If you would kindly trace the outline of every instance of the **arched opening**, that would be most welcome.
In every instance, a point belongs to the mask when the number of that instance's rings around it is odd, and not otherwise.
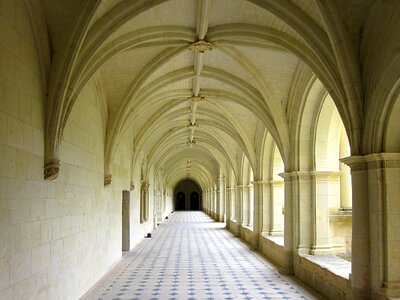
[[[347,136],[342,121],[333,101],[329,94],[324,101],[319,116],[317,126],[315,144],[315,196],[314,217],[315,223],[313,252],[316,254],[334,253],[343,258],[350,260],[351,256],[352,214],[351,208],[352,206],[351,193],[351,177],[349,167],[340,162],[340,159],[350,155],[350,148]]]
[[[200,196],[198,192],[196,191],[192,191],[190,195],[190,210],[200,210]]]
[[[186,200],[185,193],[183,192],[178,192],[175,199],[175,210],[185,210],[185,204]]]
[[[273,159],[271,189],[271,224],[270,235],[283,236],[284,232],[284,179],[278,174],[284,173],[284,164],[281,155],[277,146],[275,146],[272,155]]]
[[[199,187],[197,183],[189,179],[186,179],[179,182],[174,189],[175,210],[202,210],[202,191],[200,187]]]

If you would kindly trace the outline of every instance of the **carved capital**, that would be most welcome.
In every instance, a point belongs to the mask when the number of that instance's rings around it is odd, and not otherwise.
[[[142,181],[141,186],[141,190],[144,192],[148,192],[150,184],[146,181]]]
[[[189,50],[192,50],[198,52],[203,53],[206,51],[212,50],[213,46],[213,44],[209,42],[207,42],[203,40],[198,40],[200,41],[195,42],[189,46]]]
[[[135,186],[133,181],[131,181],[130,186],[130,191],[133,191],[135,188]]]
[[[367,164],[364,156],[352,156],[348,157],[340,159],[341,162],[349,166],[350,167],[352,172],[357,171],[363,171],[367,170]]]
[[[370,154],[365,156],[365,159],[368,164],[368,169],[381,169],[396,168],[400,168],[400,154],[398,153],[380,153],[378,154]]]
[[[112,181],[112,174],[105,174],[104,177],[104,185],[105,187],[110,185]]]
[[[60,170],[60,160],[57,158],[54,159],[46,160],[44,164],[44,179],[47,180],[53,180],[57,178],[59,174]]]
[[[189,98],[191,101],[196,102],[202,102],[206,99],[204,97],[198,96],[193,96]]]

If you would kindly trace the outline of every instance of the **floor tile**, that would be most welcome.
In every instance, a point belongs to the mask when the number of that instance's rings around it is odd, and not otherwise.
[[[143,240],[133,251],[126,254],[130,261],[124,269],[104,291],[99,299],[107,300],[112,299],[230,299],[322,299],[290,277],[281,275],[275,267],[256,252],[250,250],[248,246],[223,228],[225,224],[213,222],[206,214],[200,212],[175,212],[152,233],[152,238]]]

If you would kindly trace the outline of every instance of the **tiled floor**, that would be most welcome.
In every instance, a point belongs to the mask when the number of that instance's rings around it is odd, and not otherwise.
[[[320,299],[290,277],[280,275],[275,267],[254,251],[249,250],[248,246],[233,236],[223,228],[223,224],[214,222],[208,216],[201,212],[175,212],[154,232],[152,239],[146,239],[124,258],[130,261],[123,270],[116,278],[103,292],[99,299],[219,299]]]

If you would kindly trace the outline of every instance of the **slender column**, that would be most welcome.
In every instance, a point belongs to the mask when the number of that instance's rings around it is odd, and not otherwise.
[[[254,186],[255,185],[251,184],[249,186],[249,196],[248,205],[249,207],[247,216],[248,220],[248,227],[253,227],[254,217],[254,203],[255,199],[254,194]]]
[[[249,226],[250,218],[249,219],[250,207],[249,203],[250,201],[250,196],[249,191],[250,193],[249,185],[242,185],[240,190],[241,194],[242,210],[242,226]]]
[[[351,211],[352,203],[351,177],[350,167],[340,161],[340,210],[345,211]],[[340,154],[339,152],[340,157],[346,157],[350,156],[350,147],[348,143],[346,134],[344,129],[342,130],[340,140]]]
[[[202,211],[206,213],[207,213],[207,193],[205,190],[202,196]]]
[[[238,229],[236,233],[235,232],[235,236],[240,236],[240,229],[242,225],[242,212],[243,208],[242,203],[243,203],[242,199],[243,193],[243,185],[238,185],[237,188],[236,198],[235,202],[236,206],[235,208],[236,222]]]
[[[231,188],[231,220],[235,220],[236,222],[236,212],[237,194],[237,188],[236,186]]]
[[[371,275],[372,279],[371,290],[371,298],[378,298],[378,288],[387,298],[400,298],[400,201],[399,197],[400,193],[400,153],[384,153],[382,154],[373,154],[366,157],[368,163],[369,175],[369,189],[370,199],[376,199],[379,201],[370,201],[371,239],[371,256],[372,262]],[[381,278],[378,277],[378,269],[384,270]],[[378,250],[383,243],[383,249],[379,251]],[[379,258],[375,254],[379,253]]]
[[[214,191],[212,190],[210,190],[210,197],[209,195],[210,201],[210,215],[213,219],[214,205]]]
[[[263,181],[263,203],[262,207],[263,211],[262,230],[263,234],[269,234],[272,228],[272,222],[273,218],[272,213],[273,215],[272,204],[271,189],[271,185],[270,181]]]
[[[400,297],[400,240],[399,236],[400,220],[400,203],[399,199],[400,189],[400,153],[381,153],[362,156],[354,156],[341,160],[351,167],[352,175],[353,207],[352,261],[352,293],[353,299],[368,299],[395,298]]]
[[[266,182],[262,181],[254,181],[254,199],[253,222],[253,230],[254,234],[253,247],[257,249],[258,248],[260,247],[260,237],[262,233],[263,229],[263,218],[264,208],[263,210],[264,202],[264,197],[267,193],[266,184]]]
[[[270,182],[271,189],[270,190],[270,203],[269,201],[270,209],[270,227],[269,234],[277,236],[283,235],[284,221],[284,180],[274,180]]]
[[[368,182],[368,167],[363,156],[353,156],[340,160],[350,166],[352,178],[352,204],[353,209],[352,216],[352,272],[351,276],[352,294],[352,299],[370,299],[370,274],[371,270],[370,259],[370,210]],[[375,255],[380,256],[377,252]]]
[[[299,214],[295,214],[295,211],[299,212],[298,202],[294,200],[298,197],[298,175],[296,171],[291,173],[284,173],[278,174],[284,178],[285,194],[285,198],[284,203],[285,207],[284,224],[284,252],[285,260],[279,271],[283,274],[289,275],[294,273],[293,260],[293,256],[296,251],[296,244],[297,246],[299,241],[295,240],[294,232],[299,231],[298,220],[297,223],[294,219],[295,215],[297,218]]]
[[[209,189],[208,191],[207,189],[206,196],[206,212],[209,216],[210,215],[211,209],[210,193]]]
[[[340,174],[339,172],[325,171],[315,171],[313,174],[313,180],[314,190],[312,200],[313,201],[312,206],[313,222],[312,226],[313,238],[313,244],[311,253],[315,255],[330,255],[334,254],[330,244],[329,217],[329,203],[334,201],[339,198],[339,178]]]
[[[217,203],[216,210],[216,218],[215,216],[216,221],[221,222],[225,221],[224,220],[225,208],[225,179],[224,177],[220,177],[218,180],[216,199]]]
[[[315,196],[313,182],[313,174],[310,172],[299,171],[295,172],[278,174],[284,178],[284,226],[285,248],[287,243],[290,243],[291,247],[287,246],[287,250],[292,249],[295,253],[304,254],[310,254],[312,242],[312,230],[314,222],[312,211],[313,203],[313,197]]]
[[[217,212],[217,198],[218,200],[217,193],[217,189],[215,189],[214,191],[213,189],[212,196],[212,201],[213,205],[212,214],[213,219],[216,220]]]
[[[220,218],[221,203],[220,198],[221,200],[221,192],[219,184],[218,184],[215,196],[216,196],[215,203],[216,201],[215,212],[215,216],[214,218],[218,223]]]
[[[227,187],[226,190],[226,228],[229,229],[230,227],[230,223],[232,216],[232,207],[233,203],[232,202],[233,198],[234,188],[230,187]]]

